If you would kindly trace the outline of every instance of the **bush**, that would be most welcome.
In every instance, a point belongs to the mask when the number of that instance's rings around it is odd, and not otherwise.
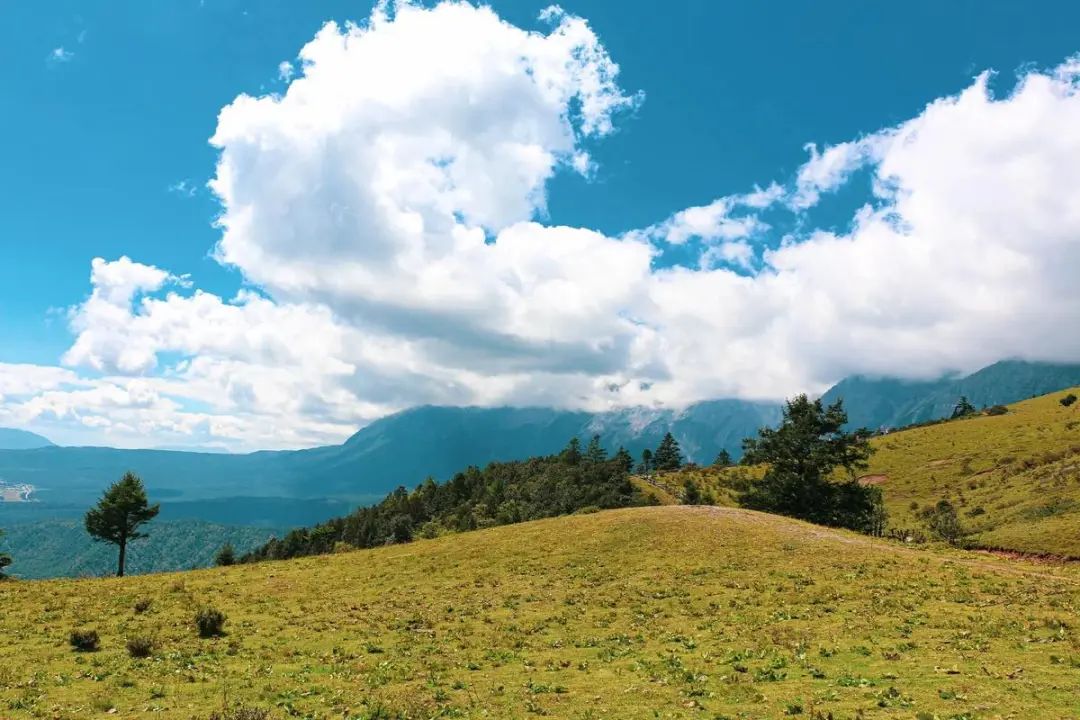
[[[215,712],[210,715],[208,720],[267,720],[270,715],[269,711],[263,709],[247,707],[237,707],[236,709],[219,712]]]
[[[960,523],[954,506],[946,500],[941,500],[932,508],[926,508],[923,512],[924,519],[932,533],[939,538],[953,545],[958,545],[965,533]]]
[[[152,600],[148,598],[139,598],[134,604],[133,609],[136,614],[141,614],[147,611],[152,606]]]
[[[1072,393],[1067,394],[1067,395],[1060,399],[1060,404],[1065,407],[1068,407],[1075,403],[1078,399],[1076,395]]]
[[[231,543],[227,543],[221,547],[215,557],[215,565],[220,566],[230,566],[236,564],[236,556],[235,551]]]
[[[1003,405],[994,405],[986,410],[986,414],[990,416],[997,416],[1004,415],[1008,413],[1008,409]]]
[[[73,630],[69,637],[69,643],[76,651],[83,652],[94,652],[100,649],[100,639],[97,630]]]
[[[195,623],[199,636],[203,638],[207,638],[220,636],[224,634],[224,625],[226,621],[226,617],[224,613],[212,607],[207,607],[199,610],[195,617]]]
[[[135,637],[127,639],[126,648],[129,656],[133,658],[146,658],[151,656],[154,646],[153,642],[150,638],[144,637]]]

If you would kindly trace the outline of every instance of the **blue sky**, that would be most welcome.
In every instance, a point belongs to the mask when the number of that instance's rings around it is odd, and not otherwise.
[[[672,376],[694,378],[666,395],[625,397],[615,403],[680,403],[718,394],[758,397],[820,387],[848,370],[891,372],[911,365],[831,358],[802,373],[778,370],[759,382],[729,380],[747,372],[739,363],[702,375],[704,348],[681,345],[666,334],[676,319],[647,320],[648,311],[615,301],[603,311],[653,331],[647,338],[612,332],[605,342],[577,346],[580,338],[507,331],[496,338],[470,321],[420,315],[416,307],[388,309],[371,297],[347,297],[326,282],[285,280],[280,270],[295,259],[279,253],[277,269],[252,264],[248,240],[238,239],[231,256],[213,251],[224,235],[214,218],[229,214],[229,202],[207,189],[225,145],[211,146],[220,112],[240,95],[262,96],[290,89],[278,66],[289,60],[301,76],[297,54],[328,20],[364,22],[372,8],[364,3],[207,0],[72,2],[0,1],[0,57],[12,71],[0,77],[6,112],[0,115],[0,134],[7,139],[0,181],[0,235],[5,253],[0,274],[0,363],[66,370],[86,382],[109,378],[128,391],[132,380],[148,379],[172,413],[200,414],[201,422],[140,425],[132,419],[110,436],[104,421],[81,422],[98,411],[69,402],[29,411],[33,388],[8,393],[8,423],[36,427],[81,442],[137,443],[145,428],[163,439],[240,447],[273,444],[271,438],[212,428],[214,414],[233,419],[274,416],[267,406],[213,409],[205,394],[181,392],[174,386],[203,351],[199,342],[154,341],[151,361],[111,362],[104,351],[67,352],[91,322],[70,319],[91,294],[90,261],[122,258],[161,270],[171,279],[138,284],[132,296],[203,292],[229,304],[243,287],[280,307],[294,302],[342,321],[367,349],[336,358],[352,368],[340,390],[365,409],[343,414],[325,385],[328,369],[308,369],[319,390],[306,406],[311,420],[281,443],[294,445],[333,439],[349,427],[415,402],[599,404],[589,388],[620,384],[661,387]],[[611,111],[611,132],[577,132],[573,152],[588,152],[592,165],[584,175],[562,165],[537,185],[545,200],[526,213],[544,225],[588,229],[613,239],[657,227],[683,210],[778,184],[789,187],[809,158],[805,145],[839,146],[919,118],[929,102],[963,93],[987,69],[988,96],[1006,100],[1022,75],[1051,72],[1080,50],[1080,5],[1064,1],[1025,5],[1011,2],[783,3],[686,1],[666,4],[597,1],[563,2],[565,14],[585,20],[603,51],[618,67],[617,85],[627,102]],[[796,210],[779,201],[731,216],[757,218],[760,228],[742,236],[754,249],[726,243],[716,254],[733,275],[754,278],[767,267],[766,250],[829,230],[847,237],[861,205],[893,201],[870,195],[870,184],[888,151],[854,148],[874,159],[844,164],[844,183],[825,183],[822,198]],[[939,354],[914,372],[928,375],[1016,352],[1018,341],[1002,329],[970,340],[980,352]],[[652,241],[654,271],[676,264],[695,269],[718,239],[691,234],[690,242]],[[544,4],[514,0],[490,4],[505,25],[548,34],[553,23],[538,18]],[[387,355],[417,374],[390,377],[376,367],[374,335],[387,340]],[[552,312],[529,323],[582,324],[582,333],[605,334],[602,323]],[[492,367],[513,369],[503,383],[484,385],[449,371],[486,376]],[[793,346],[786,336],[739,350],[748,353]],[[1035,354],[1062,360],[1074,348],[1035,346]],[[885,318],[879,328],[911,334],[910,320]],[[700,288],[689,298],[653,304],[721,302]],[[814,357],[835,340],[824,336],[799,348]],[[477,220],[491,241],[510,222]],[[646,341],[658,343],[655,357],[627,361]],[[312,186],[325,187],[341,170],[318,169]],[[542,294],[524,295],[527,316],[547,302]],[[433,389],[413,395],[389,388],[416,386],[419,377]],[[319,223],[290,230],[297,239],[318,231]],[[770,306],[771,296],[740,300],[758,308]],[[69,393],[90,387],[70,383],[47,387]],[[849,342],[873,345],[873,328]],[[233,189],[245,197],[267,179]],[[417,342],[440,342],[439,350],[417,351]],[[349,66],[353,72],[384,73],[387,68]],[[709,312],[747,314],[732,304]],[[656,367],[685,354],[685,366]],[[367,241],[361,232],[333,244]],[[221,362],[251,361],[226,353]]]

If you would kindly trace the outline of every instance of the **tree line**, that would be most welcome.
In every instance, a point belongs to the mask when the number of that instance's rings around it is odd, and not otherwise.
[[[596,434],[584,448],[575,436],[559,454],[465,469],[441,484],[429,478],[410,491],[400,486],[380,502],[310,528],[297,529],[239,557],[229,544],[218,553],[218,565],[328,553],[340,548],[367,548],[393,543],[580,512],[645,504],[653,501],[634,486],[629,475],[673,471],[683,467],[684,457],[677,441],[669,431],[654,450],[645,449],[638,464],[623,447],[610,457]],[[847,415],[840,400],[830,406],[802,395],[786,402],[780,426],[760,428],[757,437],[744,440],[742,464],[766,466],[766,473],[737,496],[741,506],[877,535],[884,533],[886,517],[880,488],[859,484],[855,472],[865,468],[872,451],[869,430],[844,431]],[[85,515],[85,529],[94,539],[115,544],[118,549],[117,575],[124,575],[128,543],[146,536],[142,528],[159,514],[160,505],[150,504],[142,481],[129,471]],[[696,504],[704,498],[696,486],[689,482],[683,501]],[[716,466],[732,465],[731,455],[725,450],[716,458]],[[12,558],[0,553],[0,575]]]

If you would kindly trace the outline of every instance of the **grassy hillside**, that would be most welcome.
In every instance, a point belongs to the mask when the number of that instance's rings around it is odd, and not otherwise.
[[[273,717],[552,717],[775,718],[780,716],[915,718],[1072,717],[1080,711],[1080,637],[1074,626],[1080,603],[1080,569],[1037,565],[944,549],[916,549],[776,517],[726,508],[657,507],[629,509],[552,519],[366,551],[179,574],[111,579],[5,583],[0,593],[0,712],[3,717],[95,717],[114,710],[118,717],[204,718],[224,705],[269,708]],[[190,619],[206,603],[228,613],[225,638],[199,639]],[[68,633],[75,627],[98,629],[103,647],[96,653],[75,653],[68,645]],[[126,638],[152,636],[157,646],[151,659],[130,659],[124,648]],[[153,601],[144,613],[132,609],[140,597]]]
[[[1069,392],[1080,394],[1080,389],[1055,393],[1010,406],[1007,415],[982,416],[893,433],[874,440],[876,450],[868,473],[881,483],[892,526],[917,527],[919,510],[944,498],[955,504],[974,543],[1028,552],[1080,557],[1080,402],[1064,408],[1058,401]]]

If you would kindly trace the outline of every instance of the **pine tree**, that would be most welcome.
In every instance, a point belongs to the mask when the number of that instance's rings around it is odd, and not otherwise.
[[[587,462],[594,464],[602,463],[607,461],[607,452],[602,448],[599,434],[594,434],[591,439],[587,447],[585,454],[585,458]]]
[[[573,437],[561,454],[564,461],[571,465],[578,465],[582,460],[582,454],[580,441],[577,437]]]
[[[655,453],[655,469],[659,471],[664,471],[677,470],[682,466],[683,460],[678,442],[670,432],[667,432],[661,441]]]
[[[954,408],[951,417],[953,419],[964,417],[974,414],[978,411],[976,409],[968,400],[965,396],[961,396]]]
[[[641,474],[648,474],[652,472],[654,468],[653,452],[647,448],[642,451],[642,458],[639,467]]]
[[[729,467],[733,465],[733,460],[729,452],[725,449],[721,449],[716,458],[713,464],[718,467]]]
[[[117,545],[119,549],[118,576],[124,576],[127,546],[130,541],[147,537],[137,529],[158,515],[160,508],[159,504],[149,505],[142,481],[129,471],[123,478],[108,489],[95,507],[88,511],[85,517],[85,529],[96,540],[109,542]]]
[[[614,458],[624,470],[625,472],[630,473],[633,469],[634,463],[633,458],[629,452],[622,446],[620,446]]]

